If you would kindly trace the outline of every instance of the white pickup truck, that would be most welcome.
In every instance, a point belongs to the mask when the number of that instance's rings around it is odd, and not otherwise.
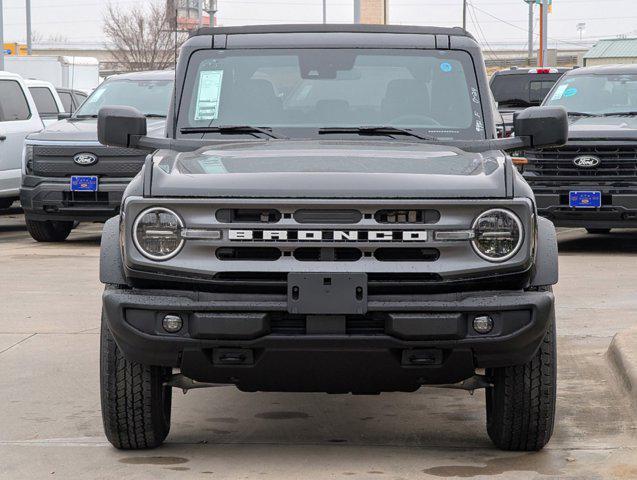
[[[9,208],[14,201],[18,199],[21,180],[21,167],[23,146],[26,135],[41,130],[44,126],[32,96],[26,83],[19,75],[7,72],[0,71],[0,209]]]

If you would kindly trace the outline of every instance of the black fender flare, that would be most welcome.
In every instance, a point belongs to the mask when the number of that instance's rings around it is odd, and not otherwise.
[[[120,225],[120,216],[118,215],[110,219],[105,222],[102,234],[100,250],[100,281],[105,284],[116,285],[127,285],[121,253],[119,229]]]
[[[557,233],[555,227],[551,221],[542,217],[538,217],[538,231],[535,264],[531,281],[531,286],[535,287],[553,285],[557,283],[559,278]]]

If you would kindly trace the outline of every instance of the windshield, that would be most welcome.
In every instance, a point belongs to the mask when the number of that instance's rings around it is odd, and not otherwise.
[[[146,115],[166,116],[172,93],[173,80],[110,80],[101,84],[82,105],[76,112],[75,117],[90,116],[97,116],[99,110],[104,106],[130,106],[135,108]]]
[[[325,128],[355,128],[367,126],[381,126],[413,129],[427,135],[442,139],[484,139],[485,135],[481,99],[471,58],[466,52],[450,51],[352,49],[274,49],[236,51],[224,50],[200,51],[193,54],[189,66],[178,121],[178,130],[210,127],[246,125],[279,129],[289,136],[310,136]],[[218,129],[205,135],[224,135]],[[192,133],[202,136],[202,131]]]
[[[498,103],[500,107],[505,106],[514,107],[518,106],[522,107],[535,106],[540,105],[553,86],[561,76],[560,74],[515,74],[511,75],[496,75],[491,83],[491,88],[495,99]]]
[[[549,106],[563,106],[570,112],[576,112],[597,115],[637,111],[637,75],[602,75],[592,74],[590,75],[573,75],[565,77],[555,88],[545,104]]]

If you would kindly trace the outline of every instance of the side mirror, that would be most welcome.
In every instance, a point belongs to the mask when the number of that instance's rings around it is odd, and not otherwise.
[[[559,146],[564,145],[568,140],[568,132],[569,128],[567,110],[562,107],[530,107],[517,114],[514,119],[514,128],[515,136],[519,138],[526,137],[530,144],[529,146],[533,148]]]
[[[135,108],[124,106],[107,107],[100,108],[98,115],[97,130],[99,142],[104,145],[128,148],[135,147],[139,138],[147,135],[147,121],[145,116]]]
[[[64,120],[69,118],[73,115],[71,113],[67,112],[59,112],[57,117],[59,121],[60,120]]]

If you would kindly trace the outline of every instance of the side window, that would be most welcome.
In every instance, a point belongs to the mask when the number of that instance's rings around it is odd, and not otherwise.
[[[0,122],[7,121],[16,121],[29,119],[31,115],[26,97],[19,83],[13,80],[0,80]]]
[[[66,112],[72,113],[74,109],[73,106],[73,101],[72,96],[70,92],[58,92],[58,93],[63,105]]]
[[[52,93],[47,87],[30,87],[29,89],[32,95],[39,113],[42,116],[56,116],[59,112],[58,108]]]

